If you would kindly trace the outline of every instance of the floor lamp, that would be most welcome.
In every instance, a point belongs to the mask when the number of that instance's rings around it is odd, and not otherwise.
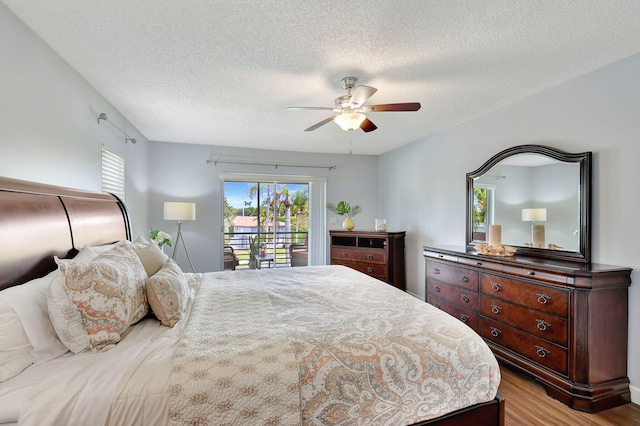
[[[193,272],[195,273],[195,271],[182,236],[181,227],[183,221],[192,221],[196,219],[196,203],[180,202],[164,202],[164,212],[163,216],[164,220],[177,220],[178,229],[173,252],[172,259],[175,259],[179,244],[182,242],[189,263]]]

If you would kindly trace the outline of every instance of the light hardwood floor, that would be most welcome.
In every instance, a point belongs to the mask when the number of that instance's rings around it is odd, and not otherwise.
[[[516,372],[501,364],[502,379],[499,391],[504,395],[506,403],[505,410],[505,426],[519,426],[538,425],[551,426],[586,425],[603,426],[616,425],[625,426],[640,425],[640,406],[632,403],[593,414],[586,413],[572,409],[552,398],[547,395],[543,387],[533,380]]]

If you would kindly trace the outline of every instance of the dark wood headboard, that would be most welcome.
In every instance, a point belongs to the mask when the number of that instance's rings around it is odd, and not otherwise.
[[[8,178],[0,177],[0,290],[44,275],[56,268],[53,257],[67,258],[73,256],[85,245],[95,246],[131,238],[130,222],[124,203],[112,194],[90,192]]]

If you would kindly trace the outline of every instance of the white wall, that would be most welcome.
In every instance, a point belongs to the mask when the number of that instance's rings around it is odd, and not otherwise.
[[[493,155],[509,147],[524,144],[542,144],[570,152],[593,151],[593,225],[592,234],[593,262],[632,267],[632,284],[629,291],[629,334],[628,371],[632,386],[632,400],[640,403],[640,364],[636,362],[640,356],[640,250],[636,243],[640,238],[640,198],[638,190],[637,164],[640,156],[640,54],[535,95],[512,105],[466,122],[433,136],[380,156],[379,189],[379,203],[381,214],[385,214],[392,227],[408,231],[407,256],[408,290],[424,297],[424,261],[420,251],[423,245],[465,245],[465,174],[475,170]]]
[[[127,178],[126,199],[132,221],[133,233],[147,229],[147,164],[148,142],[90,85],[48,46],[7,9],[4,4],[0,4],[0,57],[2,61],[0,68],[0,176],[40,182],[100,192],[101,164],[101,144],[125,158]],[[109,123],[97,124],[97,115],[106,112],[111,120],[139,141],[136,145],[126,144],[123,135]]]
[[[327,181],[327,201],[336,202],[343,200],[363,206],[363,212],[355,217],[356,230],[373,230],[377,206],[378,157],[358,155],[327,155],[198,145],[175,143],[151,142],[149,157],[149,226],[170,233],[174,238],[178,228],[175,222],[164,221],[162,217],[164,201],[177,201],[196,202],[196,222],[183,222],[182,229],[189,254],[197,272],[222,270],[222,190],[220,175],[227,173],[246,173],[276,175],[288,175],[325,177]],[[335,170],[293,167],[222,164],[207,163],[207,160],[214,160],[274,164],[336,166]],[[191,271],[183,250],[178,248],[176,259],[184,271]],[[327,229],[340,229],[341,223],[340,217],[333,224],[329,213]]]

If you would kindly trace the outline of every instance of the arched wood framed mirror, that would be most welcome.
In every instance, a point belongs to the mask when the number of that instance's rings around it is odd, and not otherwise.
[[[492,228],[496,235],[501,232],[500,244],[516,247],[518,255],[591,263],[591,152],[577,153],[567,153],[550,147],[538,145],[521,145],[504,150],[491,158],[478,169],[467,174],[467,197],[466,238],[467,248],[472,249],[478,244],[488,244],[490,240],[489,232]]]

